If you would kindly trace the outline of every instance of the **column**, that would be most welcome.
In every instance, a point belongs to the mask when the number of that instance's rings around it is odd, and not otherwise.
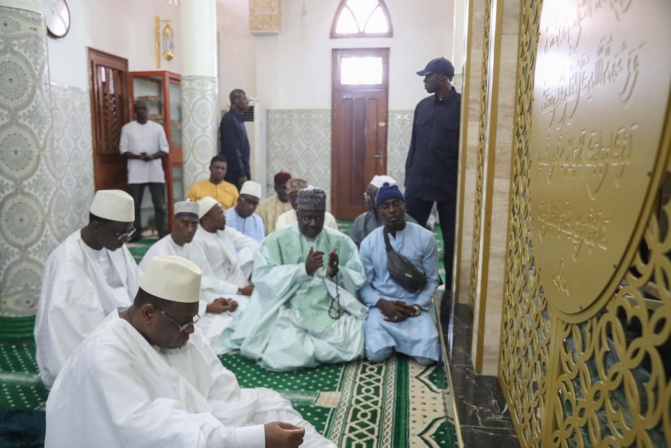
[[[181,46],[183,64],[181,82],[183,125],[184,181],[186,190],[195,182],[209,178],[209,161],[218,152],[217,143],[217,136],[220,114],[218,103],[216,4],[215,0],[182,0],[180,4],[181,22]]]
[[[60,165],[51,155],[53,144],[51,108],[45,21],[43,15],[44,3],[40,0],[0,0],[0,268],[0,317],[18,317],[34,315],[40,291],[44,262],[57,243],[53,228],[58,225],[50,211],[58,206],[57,175]]]

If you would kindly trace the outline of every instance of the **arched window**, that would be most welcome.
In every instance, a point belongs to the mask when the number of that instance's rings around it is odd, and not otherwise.
[[[331,38],[374,37],[392,37],[393,34],[391,22],[388,10],[383,0],[341,0],[340,4],[335,15],[331,30]]]

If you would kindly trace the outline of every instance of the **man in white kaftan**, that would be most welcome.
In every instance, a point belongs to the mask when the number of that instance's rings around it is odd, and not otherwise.
[[[35,327],[34,331],[37,351],[36,358],[42,382],[49,388],[68,358],[86,336],[90,333],[117,307],[130,305],[138,289],[141,272],[124,243],[133,233],[134,205],[132,197],[121,190],[102,190],[97,192],[90,208],[89,224],[73,233],[51,253],[45,265],[40,298],[37,307]]]
[[[253,277],[255,289],[249,305],[243,314],[224,333],[225,339],[232,347],[240,348],[242,355],[258,361],[263,368],[276,371],[286,371],[328,363],[346,362],[361,357],[363,348],[363,329],[366,317],[366,308],[354,297],[364,281],[364,272],[354,243],[343,233],[323,227],[326,194],[320,189],[300,190],[298,204],[299,222],[285,229],[274,232],[265,239],[257,252]]]
[[[432,299],[439,282],[437,248],[434,236],[431,232],[417,224],[405,222],[404,197],[396,185],[385,183],[378,191],[375,202],[378,213],[385,225],[376,229],[362,241],[360,251],[361,259],[366,271],[366,282],[360,293],[362,300],[370,308],[365,331],[366,342],[364,355],[373,362],[379,362],[390,356],[395,351],[412,357],[420,364],[426,365],[436,362],[440,359],[440,347],[435,308]],[[405,257],[426,276],[427,282],[419,292],[410,292],[394,281],[390,276],[387,264],[388,259],[384,237],[385,229],[388,233],[390,244],[394,251]]]
[[[49,395],[46,406],[46,448],[130,447],[195,448],[225,447],[334,448],[334,444],[323,437],[292,408],[291,404],[277,393],[267,389],[241,389],[235,376],[223,366],[194,326],[197,316],[201,272],[192,262],[176,256],[159,256],[151,260],[133,305],[127,309],[113,312],[83,343],[67,363]]]
[[[227,226],[224,212],[221,204],[211,197],[207,196],[199,201],[200,227],[196,233],[192,244],[200,246],[206,256],[211,270],[222,285],[221,294],[228,294],[251,295],[253,288],[249,281],[253,267],[253,261],[254,253],[259,245],[257,241]]]
[[[186,201],[176,203],[174,207],[174,215],[172,233],[161,239],[150,247],[139,266],[144,271],[152,258],[162,255],[175,255],[188,259],[197,265],[202,272],[199,313],[202,317],[199,323],[199,330],[212,347],[216,354],[223,354],[230,350],[225,347],[222,342],[222,332],[232,322],[234,313],[241,313],[249,301],[249,297],[224,293],[229,284],[217,278],[210,267],[205,254],[199,245],[191,244],[199,224],[198,215],[199,206],[197,202]]]

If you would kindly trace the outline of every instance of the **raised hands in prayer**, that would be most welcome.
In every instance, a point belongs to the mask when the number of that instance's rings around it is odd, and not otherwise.
[[[336,253],[336,249],[335,247],[329,252],[328,259],[328,265],[327,272],[330,277],[334,277],[339,271],[338,264],[339,266],[339,259]]]
[[[305,266],[306,271],[308,275],[312,276],[316,270],[323,266],[323,258],[324,252],[320,251],[314,251],[314,247],[311,247],[306,259]]]

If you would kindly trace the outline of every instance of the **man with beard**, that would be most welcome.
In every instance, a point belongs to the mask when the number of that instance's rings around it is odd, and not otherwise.
[[[141,273],[131,254],[124,244],[135,232],[133,225],[135,218],[133,197],[120,190],[99,190],[96,194],[90,208],[89,223],[72,234],[51,253],[45,265],[40,298],[37,309],[34,333],[37,347],[36,357],[41,379],[46,386],[50,387],[66,361],[85,337],[99,325],[109,313],[121,306],[129,306],[138,289]]]
[[[251,238],[226,225],[226,219],[222,206],[213,198],[208,196],[199,201],[199,207],[200,227],[193,240],[193,244],[199,245],[206,256],[210,269],[223,285],[222,293],[250,296],[254,288],[250,281],[253,264],[253,257],[259,243]]]
[[[361,356],[363,348],[363,330],[367,309],[354,297],[364,281],[364,272],[355,245],[346,235],[324,226],[326,195],[324,191],[316,188],[298,190],[297,216],[298,222],[267,237],[259,248],[255,258],[253,278],[255,289],[248,308],[224,333],[225,340],[231,347],[240,349],[242,355],[257,361],[264,368],[275,371],[286,371],[328,363],[348,362]]]
[[[217,354],[222,354],[227,351],[220,343],[222,331],[232,322],[231,313],[235,312],[240,304],[243,310],[246,305],[249,297],[236,295],[234,300],[231,293],[227,293],[227,283],[217,278],[210,267],[208,260],[200,245],[191,244],[199,225],[198,214],[199,206],[197,202],[186,201],[175,203],[174,210],[173,229],[171,233],[154,244],[143,257],[140,267],[143,271],[146,270],[152,258],[165,255],[175,255],[188,259],[197,265],[202,272],[199,313],[202,318],[199,324],[200,330]]]
[[[419,364],[426,365],[436,362],[440,359],[440,348],[435,309],[433,305],[432,298],[438,286],[438,262],[436,241],[432,233],[419,225],[405,222],[404,197],[397,186],[386,183],[377,192],[375,202],[378,213],[384,222],[384,226],[375,230],[364,239],[361,245],[360,253],[366,274],[366,282],[360,292],[361,299],[370,308],[365,331],[365,355],[370,361],[380,362],[392,355],[394,351],[413,357]],[[385,232],[394,251],[402,255],[423,272],[428,281],[419,292],[409,292],[391,278],[387,263],[388,259],[385,241]]]
[[[308,183],[306,180],[295,178],[287,180],[287,193],[292,209],[279,216],[275,225],[275,230],[281,230],[297,222],[297,215],[298,191],[309,187]],[[338,231],[337,219],[332,214],[325,210],[324,219],[324,226]]]
[[[359,247],[364,238],[374,230],[383,225],[381,217],[379,216],[375,207],[375,197],[379,188],[386,182],[392,185],[396,185],[396,181],[391,177],[384,175],[375,175],[364,193],[364,203],[368,210],[357,217],[354,222],[350,231],[350,236],[357,246]],[[406,214],[405,216],[406,222],[417,223],[413,218]]]
[[[115,310],[83,343],[67,363],[49,395],[46,406],[46,426],[45,447],[50,448],[106,446],[111,447],[136,446],[175,448],[189,447],[198,448],[214,447],[335,448],[334,444],[323,437],[278,393],[264,388],[241,388],[234,374],[224,368],[195,327],[198,315],[201,276],[199,268],[188,260],[175,256],[157,256],[150,261],[133,304],[128,308]]]

